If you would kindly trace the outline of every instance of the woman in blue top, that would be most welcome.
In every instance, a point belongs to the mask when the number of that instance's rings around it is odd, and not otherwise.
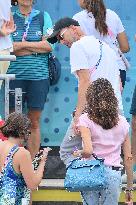
[[[38,10],[33,9],[32,4],[33,6],[33,0],[17,0],[18,8],[13,14],[14,21],[17,27],[16,31],[12,34],[13,42],[14,53],[17,57],[16,62],[12,62],[8,70],[8,73],[16,74],[16,81],[11,81],[10,85],[10,89],[18,88],[22,88],[23,94],[23,107],[25,101],[27,102],[28,116],[31,120],[32,124],[31,129],[31,136],[28,143],[28,147],[32,157],[38,152],[40,144],[40,132],[39,121],[46,99],[49,89],[49,80],[48,59],[48,55],[52,50],[52,45],[46,41],[45,36],[50,28],[52,28],[52,22],[50,17],[47,12],[43,12],[43,13]],[[10,96],[10,109],[14,109],[14,96]]]
[[[37,188],[42,179],[45,164],[47,156],[48,151],[46,148],[43,152],[43,156],[40,161],[38,169],[35,172],[32,166],[32,161],[31,157],[30,152],[26,150],[23,146],[24,142],[26,142],[27,141],[30,134],[30,125],[31,125],[30,121],[25,115],[16,113],[11,113],[13,114],[10,114],[3,127],[0,128],[3,134],[7,136],[8,140],[1,142],[0,143],[0,154],[1,152],[0,159],[0,204],[3,205],[21,205],[25,204],[28,205],[30,200],[30,193],[29,189],[32,190]],[[19,146],[21,145],[22,147]]]

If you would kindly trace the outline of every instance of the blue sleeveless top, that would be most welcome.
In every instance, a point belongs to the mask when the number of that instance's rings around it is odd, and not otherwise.
[[[16,173],[13,167],[13,158],[14,154],[18,151],[19,148],[18,145],[15,145],[11,150],[7,157],[5,166],[0,174],[0,205],[22,205],[22,202],[25,201],[25,204],[29,204],[30,198],[30,191],[27,187],[22,175],[23,174],[20,174]]]

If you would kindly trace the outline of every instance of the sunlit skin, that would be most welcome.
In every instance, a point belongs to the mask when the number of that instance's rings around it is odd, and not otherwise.
[[[27,16],[31,11],[32,10],[33,0],[17,0],[19,8],[19,9],[23,15]]]
[[[70,35],[71,31],[70,33],[70,28],[67,28],[67,31],[66,28],[65,28],[61,30],[57,38],[58,38],[60,43],[64,45],[65,45],[70,48],[72,45],[74,41],[73,40],[73,36]],[[64,31],[65,33],[62,35],[62,34]],[[66,33],[65,31],[66,29]]]
[[[84,0],[78,0],[79,7],[80,6],[83,10],[85,8],[84,5]]]
[[[18,4],[25,7],[26,5],[26,7],[31,6],[32,6],[33,2],[33,0],[18,0]]]

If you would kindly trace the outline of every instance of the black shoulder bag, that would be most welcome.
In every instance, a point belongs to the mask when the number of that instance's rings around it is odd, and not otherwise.
[[[49,75],[50,84],[51,86],[57,84],[60,78],[61,72],[61,65],[58,59],[58,58],[55,57],[52,53],[53,52],[50,52],[48,57],[48,61]],[[39,15],[40,22],[42,30],[43,30],[44,22],[44,13],[42,12],[40,12]]]

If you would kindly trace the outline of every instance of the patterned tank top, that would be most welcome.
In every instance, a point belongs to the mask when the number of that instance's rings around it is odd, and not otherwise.
[[[13,167],[13,157],[14,155],[19,149],[18,145],[14,145],[16,146],[13,146],[6,159],[6,161],[2,170],[0,173],[0,205],[21,205],[26,204],[24,205],[29,205],[30,197],[30,191],[27,187],[22,175],[23,174],[20,174],[16,173]]]

